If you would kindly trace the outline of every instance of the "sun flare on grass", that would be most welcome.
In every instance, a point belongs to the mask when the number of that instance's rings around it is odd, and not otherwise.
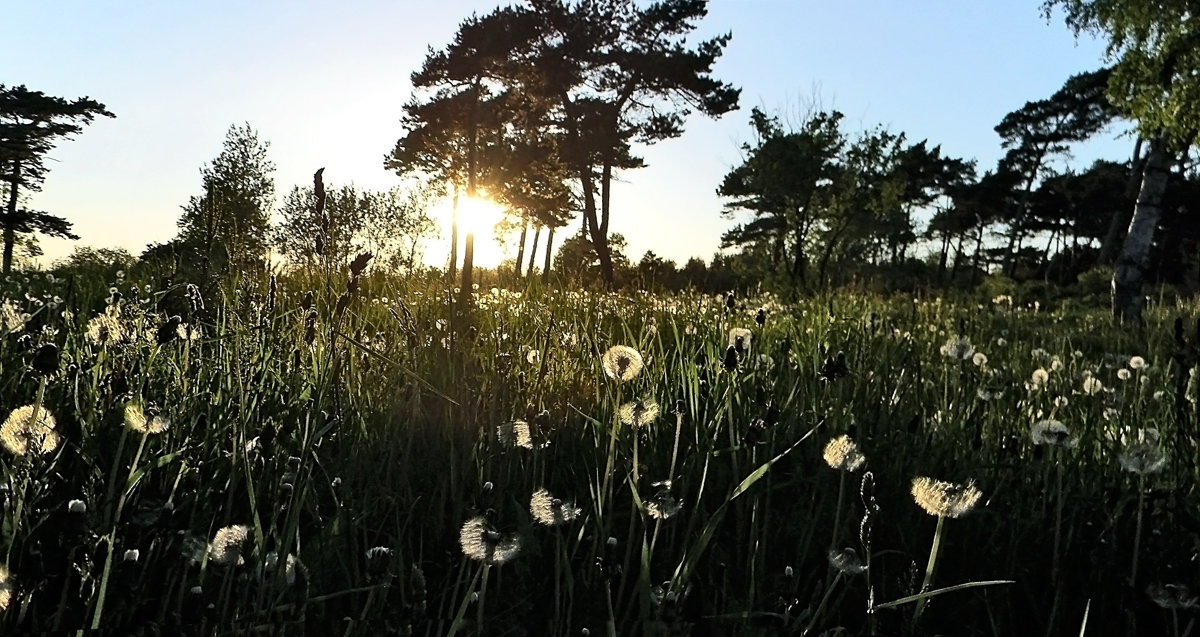
[[[474,236],[474,264],[478,267],[496,267],[503,259],[512,257],[515,242],[510,239],[507,251],[498,244],[496,226],[505,218],[505,210],[501,205],[483,195],[472,197],[460,196],[458,202],[458,257],[460,264],[465,246],[466,235],[471,232]],[[427,262],[444,267],[449,255],[454,217],[454,203],[452,197],[445,197],[431,208],[429,213],[437,227],[440,239],[434,245],[430,245],[426,252]]]

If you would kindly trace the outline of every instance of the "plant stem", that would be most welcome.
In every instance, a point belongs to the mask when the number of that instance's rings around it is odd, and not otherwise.
[[[922,587],[921,594],[929,591],[932,582],[944,526],[945,516],[938,516],[938,521]],[[912,624],[916,626],[922,614],[928,598],[923,597],[918,601]]]
[[[1136,576],[1140,546],[1140,540],[1142,532],[1142,524],[1144,500],[1145,489],[1144,485],[1145,481],[1145,475],[1139,475],[1138,480],[1138,501],[1132,563],[1129,581],[1130,585],[1136,584]]]

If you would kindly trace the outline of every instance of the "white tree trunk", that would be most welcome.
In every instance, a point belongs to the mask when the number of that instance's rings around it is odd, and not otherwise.
[[[1112,311],[1125,325],[1140,325],[1142,321],[1142,311],[1143,303],[1142,288],[1153,240],[1162,212],[1162,199],[1167,186],[1169,157],[1162,139],[1156,138],[1150,142],[1150,148],[1146,158],[1141,186],[1130,225],[1115,265],[1112,283]]]

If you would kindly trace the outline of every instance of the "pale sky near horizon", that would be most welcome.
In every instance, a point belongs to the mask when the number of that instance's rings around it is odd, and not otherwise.
[[[30,206],[71,220],[81,241],[41,240],[49,259],[64,256],[76,245],[126,248],[136,255],[148,244],[175,236],[180,207],[201,190],[199,168],[217,156],[229,125],[248,121],[270,145],[278,198],[323,166],[327,187],[352,182],[363,188],[387,189],[401,180],[383,169],[383,159],[401,135],[401,106],[410,96],[409,74],[422,63],[427,47],[444,48],[465,16],[490,12],[497,0],[345,0],[336,3],[296,0],[165,2],[158,0],[8,0],[0,30],[0,82],[67,98],[88,96],[105,104],[117,117],[100,119],[52,152],[44,190],[31,197]],[[722,177],[741,160],[740,144],[750,140],[749,111],[754,105],[793,123],[811,104],[843,111],[851,128],[866,129],[878,124],[943,147],[944,154],[978,160],[980,171],[991,168],[1003,153],[993,128],[1006,113],[1054,92],[1068,76],[1103,65],[1103,44],[1074,38],[1058,18],[1045,22],[1038,1],[965,2],[958,0],[820,2],[815,0],[712,0],[693,41],[731,30],[732,38],[713,75],[742,88],[741,109],[716,121],[692,115],[682,137],[639,149],[650,167],[622,173],[613,193],[611,230],[625,234],[634,262],[647,250],[682,264],[690,255],[709,260],[732,221],[721,216],[722,202],[714,193]],[[1097,158],[1124,160],[1134,144],[1114,131],[1078,149],[1068,165],[1081,170]],[[483,265],[495,265],[500,253],[482,237],[476,251]],[[428,261],[444,265],[448,240],[427,246]]]

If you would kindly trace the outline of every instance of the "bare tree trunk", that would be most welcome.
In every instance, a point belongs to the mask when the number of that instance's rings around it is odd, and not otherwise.
[[[537,252],[541,229],[540,225],[535,228],[532,248],[530,254],[529,262],[528,266],[527,277],[532,277],[534,273],[536,250]]]
[[[1141,325],[1143,301],[1141,291],[1155,232],[1162,213],[1162,199],[1167,186],[1169,157],[1163,139],[1151,140],[1139,194],[1127,234],[1116,262],[1112,282],[1112,312],[1124,325]]]
[[[516,257],[515,270],[514,268],[515,279],[521,279],[521,274],[523,261],[529,221],[528,217],[523,217],[522,229],[519,239],[518,252]],[[530,262],[532,263],[533,257],[531,252]],[[536,242],[534,248],[536,251]]]
[[[1133,207],[1124,206],[1118,208],[1113,215],[1101,245],[1097,260],[1097,265],[1108,265],[1112,263],[1116,256],[1122,235],[1122,231],[1128,227],[1133,214]],[[1130,165],[1130,174],[1126,184],[1126,196],[1132,198],[1139,183],[1138,177],[1143,173],[1141,150],[1144,140],[1139,136],[1136,142]]]
[[[9,199],[7,203],[7,209],[3,225],[3,238],[4,239],[2,269],[3,274],[8,274],[11,269],[15,240],[15,228],[19,186],[21,169],[21,162],[17,159],[12,159],[13,169],[10,181]]]
[[[552,225],[548,227],[548,235],[545,250],[545,254],[544,267],[542,273],[542,279],[543,285],[548,285],[551,266],[551,259],[555,227]]]
[[[453,184],[452,205],[452,217],[451,240],[449,263],[447,273],[450,280],[454,279],[457,272],[458,225],[459,199],[459,188],[457,183]]]
[[[611,162],[606,155],[602,168],[601,179],[601,201],[600,218],[598,227],[593,226],[592,239],[593,246],[599,259],[602,277],[607,287],[611,289],[615,284],[614,271],[611,252],[608,242],[608,230],[610,210],[610,193],[612,173]]]

